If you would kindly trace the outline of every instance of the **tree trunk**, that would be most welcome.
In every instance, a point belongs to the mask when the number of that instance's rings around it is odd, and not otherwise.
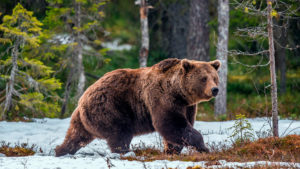
[[[227,61],[228,41],[229,35],[228,37],[229,21],[229,0],[218,0],[218,34],[217,55],[217,59],[221,60],[222,65],[220,70],[219,71],[219,76],[220,82],[218,88],[219,88],[219,92],[215,100],[215,104],[214,108],[215,115],[218,116],[224,114],[226,114],[227,108],[227,82],[228,66]]]
[[[150,17],[154,17],[152,24],[155,24],[154,28],[158,29],[157,34],[155,34],[156,41],[154,41],[154,45],[159,44],[163,49],[167,56],[168,57],[181,58],[179,59],[186,58],[200,60],[209,60],[209,29],[208,25],[209,17],[209,1],[205,0],[173,0],[171,3],[166,1],[159,1],[159,5],[156,11],[160,11],[159,16],[160,22],[157,22],[155,17],[152,12]]]
[[[277,25],[274,25],[274,32],[277,36],[274,37],[275,41],[274,46],[275,44],[275,60],[277,64],[277,71],[279,68],[280,76],[280,94],[282,94],[286,92],[286,50],[285,48],[287,44],[287,32],[286,27],[287,27],[286,23],[274,20],[274,23]]]
[[[85,86],[86,79],[84,71],[84,67],[82,61],[82,47],[78,47],[80,46],[77,47],[81,49],[78,49],[78,56],[77,54],[78,58],[77,57],[78,61],[78,69],[79,79],[77,89],[77,98],[81,97],[82,93],[83,94]]]
[[[147,62],[149,50],[149,39],[148,22],[148,6],[146,0],[141,0],[140,3],[140,13],[141,31],[141,43],[140,56],[139,61],[140,67],[145,67],[147,66]]]
[[[67,109],[68,101],[69,103],[69,98],[71,90],[71,87],[73,79],[74,71],[75,73],[73,66],[69,69],[71,69],[68,75],[68,76],[65,88],[64,97],[62,105],[60,118],[63,118]]]
[[[209,29],[208,25],[209,17],[209,1],[207,0],[190,0],[189,17],[189,27],[187,41],[187,58],[196,60],[207,61],[210,59],[209,54]]]
[[[7,116],[7,112],[11,110],[12,104],[12,100],[14,89],[15,82],[15,78],[18,67],[17,63],[18,57],[18,45],[20,44],[15,44],[12,51],[12,67],[10,75],[10,79],[6,86],[6,100],[5,104],[4,111],[2,114],[2,120],[6,120]]]
[[[81,30],[75,30],[77,31],[75,37],[77,44],[75,51],[77,56],[77,72],[79,76],[77,88],[77,91],[76,98],[80,98],[84,91],[84,90],[86,79],[84,72],[83,59],[82,50],[83,52],[83,46],[81,38]],[[76,2],[75,1],[75,6],[76,20],[75,24],[77,28],[81,29],[81,4]]]
[[[277,87],[276,78],[275,61],[274,50],[273,31],[273,25],[271,11],[272,13],[272,4],[273,0],[267,0],[267,7],[268,13],[267,17],[268,25],[267,24],[268,29],[268,33],[269,49],[270,68],[271,80],[271,87],[272,111],[273,135],[274,137],[278,137],[278,113],[277,94]]]
[[[168,57],[172,57],[181,59],[187,57],[187,39],[188,35],[189,17],[189,0],[177,0],[177,1],[170,3],[167,4],[162,1],[160,1],[160,5],[162,9],[161,20],[161,35],[159,34],[155,36],[162,36],[162,42],[160,42],[161,46],[166,53]]]

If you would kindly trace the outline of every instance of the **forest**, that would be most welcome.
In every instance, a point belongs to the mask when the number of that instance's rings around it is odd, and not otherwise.
[[[251,161],[286,162],[285,164],[263,163],[263,168],[300,168],[300,103],[300,0],[294,0],[84,0],[0,0],[0,142],[0,168],[39,168],[41,155],[49,158],[43,167],[51,167],[70,168],[74,165],[78,167],[92,162],[94,157],[101,157],[99,163],[105,163],[99,168],[131,168],[201,168],[217,166],[230,168],[234,166],[247,167],[243,162]],[[85,90],[108,72],[122,68],[136,69],[142,67],[150,67],[167,58],[187,59],[207,62],[219,59],[222,65],[218,71],[220,81],[218,96],[210,101],[198,103],[194,128],[199,130],[212,153],[204,155],[188,148],[186,154],[169,156],[162,152],[164,148],[162,138],[158,133],[136,137],[130,145],[133,150],[123,156],[117,156],[113,153],[108,153],[109,147],[103,140],[96,140],[79,150],[74,157],[80,161],[68,166],[61,165],[67,160],[76,160],[68,156],[54,160],[54,147],[62,143],[69,125],[71,116]],[[21,159],[19,164],[10,164],[18,160],[3,157],[16,156],[26,156],[35,154],[33,159]],[[182,161],[187,163],[156,163],[156,160]],[[256,163],[249,168],[261,168],[260,164]],[[222,160],[239,163],[235,164],[222,163]],[[20,128],[28,131],[28,138]],[[97,164],[91,164],[89,168],[97,168]],[[88,156],[89,160],[85,161],[80,158]],[[261,156],[255,157],[259,148]],[[274,146],[269,147],[268,143],[273,142]],[[210,161],[205,164],[200,161]],[[44,125],[39,127],[34,124]],[[225,140],[231,140],[227,144]],[[123,161],[133,162],[130,164]]]

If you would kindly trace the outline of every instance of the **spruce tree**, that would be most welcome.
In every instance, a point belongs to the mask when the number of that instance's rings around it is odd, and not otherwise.
[[[64,98],[61,110],[61,117],[63,117],[66,111],[71,95],[72,84],[76,84],[77,86],[75,94],[75,101],[81,96],[84,91],[86,81],[84,64],[83,63],[84,56],[93,55],[94,57],[103,58],[100,51],[99,52],[101,42],[98,37],[104,34],[100,24],[104,14],[102,11],[103,6],[106,2],[103,0],[46,0],[49,4],[49,10],[45,19],[44,22],[49,31],[52,36],[50,37],[52,44],[58,46],[62,45],[67,46],[65,53],[61,56],[63,68],[67,73],[67,77],[65,84]]]
[[[12,15],[7,15],[3,17],[3,22],[0,26],[0,30],[3,36],[0,38],[0,42],[7,47],[0,60],[0,80],[6,82],[6,88],[4,93],[4,99],[0,99],[0,105],[1,119],[5,120],[9,118],[14,118],[19,116],[36,117],[42,117],[46,116],[55,117],[58,110],[58,98],[55,91],[61,87],[61,83],[55,78],[51,77],[53,70],[49,67],[44,65],[44,63],[33,57],[26,55],[27,51],[29,51],[39,47],[40,43],[39,35],[41,34],[42,28],[41,30],[42,23],[33,16],[33,12],[27,11],[22,5],[18,3],[13,10]]]

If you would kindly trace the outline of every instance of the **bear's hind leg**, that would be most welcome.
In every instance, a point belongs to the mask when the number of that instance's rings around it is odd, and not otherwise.
[[[91,134],[86,131],[84,127],[79,118],[79,112],[72,117],[70,126],[67,132],[67,134],[64,141],[62,145],[56,147],[55,151],[56,153],[56,157],[61,156],[68,154],[74,154],[82,147],[90,143],[94,138]]]

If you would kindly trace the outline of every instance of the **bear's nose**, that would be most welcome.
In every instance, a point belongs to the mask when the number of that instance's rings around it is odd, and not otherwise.
[[[215,96],[218,94],[219,89],[216,87],[214,87],[210,90],[212,91],[212,95]]]

